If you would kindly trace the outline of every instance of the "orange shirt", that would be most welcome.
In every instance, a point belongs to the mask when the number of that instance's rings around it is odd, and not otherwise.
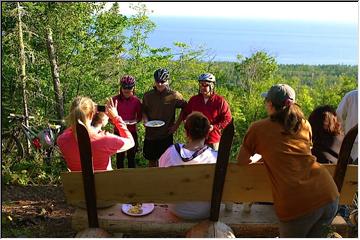
[[[245,151],[251,156],[256,153],[261,154],[271,182],[275,210],[279,219],[285,221],[297,218],[311,212],[320,207],[335,200],[339,193],[331,175],[328,170],[316,162],[316,158],[311,153],[311,126],[305,119],[302,128],[294,135],[285,134],[282,125],[267,118],[253,123],[249,128],[244,138],[240,151]]]

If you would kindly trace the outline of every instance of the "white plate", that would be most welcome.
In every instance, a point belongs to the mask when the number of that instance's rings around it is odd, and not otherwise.
[[[133,120],[124,120],[125,124],[128,125],[133,125],[137,123],[137,121]]]
[[[158,120],[151,120],[153,121],[149,121],[145,123],[145,126],[148,127],[160,127],[164,125],[165,123],[164,121]]]
[[[137,213],[139,214],[129,212],[129,210],[134,206],[131,204],[122,204],[122,212],[130,216],[143,216],[151,213],[154,209],[154,204],[152,203],[143,203],[141,207],[142,211],[142,213]]]

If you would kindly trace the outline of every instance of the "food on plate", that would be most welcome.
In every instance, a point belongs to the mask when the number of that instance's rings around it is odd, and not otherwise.
[[[130,205],[133,205],[129,208],[128,213],[135,214],[141,214],[143,212],[142,208],[142,204],[140,203],[134,203]]]

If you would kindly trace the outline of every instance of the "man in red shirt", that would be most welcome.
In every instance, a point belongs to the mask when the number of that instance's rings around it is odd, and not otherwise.
[[[135,146],[127,151],[126,152],[128,163],[128,168],[135,168],[136,165],[135,160],[135,156],[137,151],[138,145],[138,138],[137,134],[136,123],[140,122],[142,118],[141,103],[138,97],[134,95],[136,81],[134,77],[129,75],[124,75],[120,80],[120,93],[112,98],[114,102],[117,101],[117,110],[119,114],[125,122],[128,129],[132,135],[135,142]],[[116,158],[117,160],[117,168],[124,168],[125,151],[117,154]],[[114,128],[114,133],[118,136],[118,132],[116,128]]]
[[[217,151],[218,149],[221,136],[221,130],[225,128],[230,122],[232,118],[230,109],[228,104],[225,99],[221,96],[216,94],[214,90],[215,88],[215,76],[210,73],[204,73],[199,76],[199,92],[196,96],[191,97],[188,103],[183,112],[182,119],[185,120],[188,115],[193,111],[197,111],[202,113],[209,119],[211,126],[209,135],[205,143]]]

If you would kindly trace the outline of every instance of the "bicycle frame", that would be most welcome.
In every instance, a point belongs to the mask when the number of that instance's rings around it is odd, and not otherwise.
[[[40,143],[40,138],[39,140],[38,133],[41,131],[35,131],[31,129],[31,126],[28,127],[24,124],[23,119],[16,117],[13,114],[13,117],[15,117],[10,120],[10,123],[14,123],[15,126],[11,129],[10,130],[9,132],[18,138],[21,138],[19,134],[23,133],[25,138],[24,140],[28,140],[32,143],[30,144],[37,149],[43,149],[43,147]],[[48,130],[52,136],[56,136],[54,137],[56,138],[60,131],[60,125],[55,125],[55,129],[49,125],[49,126],[43,129],[43,130],[48,129]],[[51,147],[54,147],[56,143],[55,142],[51,144]]]

